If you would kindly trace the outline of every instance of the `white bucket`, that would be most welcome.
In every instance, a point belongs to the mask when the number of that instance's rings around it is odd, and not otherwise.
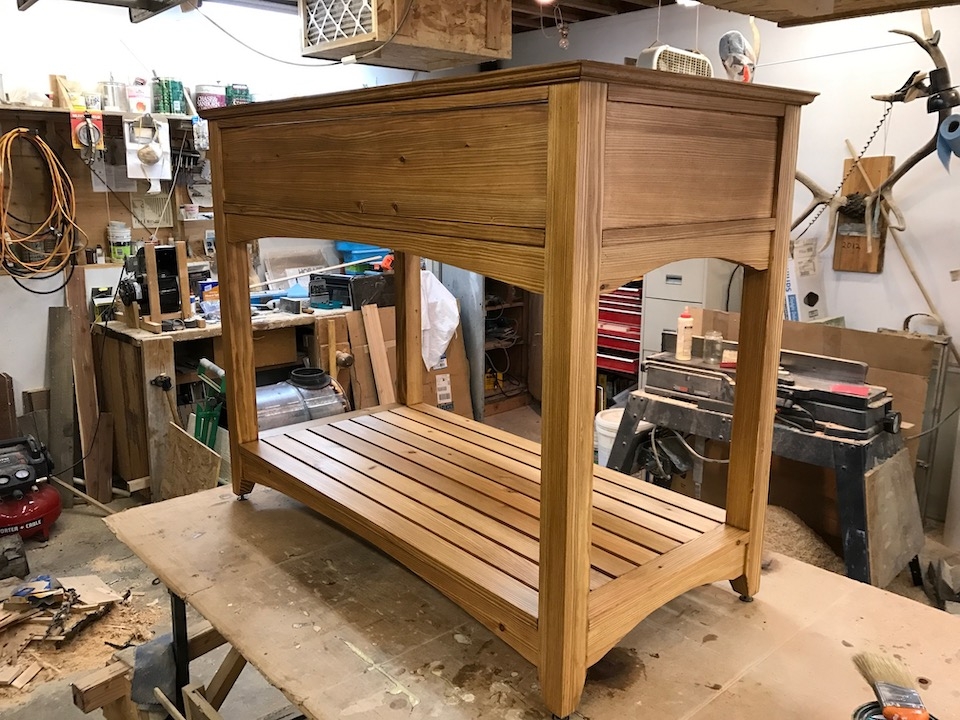
[[[601,466],[606,467],[621,422],[625,408],[613,408],[599,412],[595,419],[595,462]],[[636,435],[645,435],[653,429],[654,424],[639,420]]]
[[[624,412],[624,408],[615,408],[604,410],[597,414],[595,420],[595,433],[596,463],[602,466],[606,467]]]

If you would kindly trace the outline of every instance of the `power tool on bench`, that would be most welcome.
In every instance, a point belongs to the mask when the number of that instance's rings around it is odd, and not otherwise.
[[[58,491],[44,481],[52,474],[53,462],[45,446],[32,436],[28,435],[24,437],[0,440],[0,535],[19,533],[24,539],[39,534],[45,539],[49,537],[50,529],[61,513],[62,505]]]

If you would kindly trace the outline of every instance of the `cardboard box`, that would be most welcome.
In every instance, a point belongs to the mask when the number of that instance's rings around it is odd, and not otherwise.
[[[424,368],[423,398],[425,402],[468,418],[474,418],[469,386],[469,368],[462,333],[460,326],[437,367],[430,369]],[[355,311],[346,314],[351,350],[356,360],[350,370],[355,410],[376,406],[378,402],[369,356],[361,312]],[[379,308],[380,321],[390,370],[396,385],[396,340],[395,307]]]
[[[828,316],[826,306],[821,264],[817,254],[816,240],[795,243],[793,255],[788,261],[784,315],[785,319],[794,321],[807,322],[819,320]]]

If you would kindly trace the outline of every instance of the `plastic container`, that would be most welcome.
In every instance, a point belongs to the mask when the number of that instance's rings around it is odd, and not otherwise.
[[[606,467],[624,412],[624,408],[614,408],[604,410],[597,414],[595,420],[595,428],[596,464]]]
[[[601,466],[606,467],[617,435],[624,411],[622,407],[602,411],[595,416],[595,462]],[[654,424],[643,421],[639,421],[636,435],[645,435],[653,429]]]
[[[336,251],[340,253],[345,263],[352,262],[370,257],[384,257],[390,253],[390,249],[365,244],[346,241],[337,241],[335,244]],[[344,274],[361,274],[373,269],[373,263],[369,264],[362,264],[348,267],[343,270]]]
[[[693,321],[689,307],[685,307],[682,313],[679,315],[677,325],[677,337],[675,357],[677,361],[690,361],[692,357]]]
[[[718,331],[710,331],[704,334],[702,357],[705,363],[719,366],[722,360],[723,348],[723,335]]]
[[[197,111],[208,109],[223,107],[227,106],[226,90],[224,86],[216,85],[197,85],[195,89],[195,103]]]

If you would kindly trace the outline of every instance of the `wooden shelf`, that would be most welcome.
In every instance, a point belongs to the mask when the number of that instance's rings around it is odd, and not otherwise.
[[[516,301],[518,302],[505,303],[485,306],[485,313],[515,308],[520,308],[524,307],[526,303],[523,301]]]
[[[255,481],[310,495],[310,504],[398,559],[459,602],[488,615],[496,609],[501,636],[529,659],[537,657],[535,636],[538,613],[540,508],[540,445],[426,405],[399,406],[330,422],[319,422],[263,433],[260,440],[241,446],[243,463]],[[594,465],[590,590],[602,599],[640,568],[660,568],[674,552],[723,527],[725,511],[619,473]],[[596,620],[602,620],[603,601],[597,605]],[[602,650],[602,636],[597,636],[596,653]],[[287,478],[278,484],[277,471]]]
[[[518,338],[509,340],[505,339],[489,340],[485,341],[484,346],[484,350],[499,349],[505,349],[516,346],[524,345],[524,339]]]
[[[0,103],[0,113],[19,114],[47,114],[68,116],[73,112],[80,112],[68,108],[52,107],[33,107]],[[98,112],[106,118],[138,117],[145,113],[117,111],[90,111]],[[192,116],[183,114],[149,113],[151,116],[169,120],[192,121]]]

